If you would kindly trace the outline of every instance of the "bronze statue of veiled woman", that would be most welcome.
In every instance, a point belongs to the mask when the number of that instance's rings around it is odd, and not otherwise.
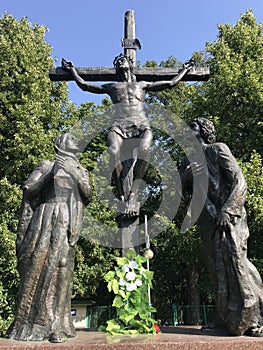
[[[17,311],[15,320],[8,331],[8,337],[17,340],[43,340],[48,339],[52,342],[64,342],[67,338],[75,336],[75,330],[71,318],[71,292],[76,244],[80,234],[84,206],[90,202],[91,194],[88,172],[79,163],[76,157],[78,146],[74,137],[69,132],[59,136],[55,142],[55,148],[57,155],[55,161],[42,161],[32,173],[24,185],[23,199],[17,239],[17,250],[18,266],[21,282],[19,291]]]

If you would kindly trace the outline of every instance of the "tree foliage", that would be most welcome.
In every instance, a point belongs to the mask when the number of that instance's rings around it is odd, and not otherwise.
[[[67,101],[67,91],[64,83],[52,83],[49,78],[49,69],[52,65],[51,48],[44,39],[46,28],[38,25],[32,25],[25,17],[20,21],[9,15],[4,15],[0,22],[0,41],[1,63],[0,72],[1,76],[0,85],[0,139],[1,145],[0,161],[1,177],[7,176],[8,180],[20,184],[32,170],[42,157],[50,158],[53,146],[51,141],[64,126],[66,121],[60,106]]]
[[[189,109],[189,115],[194,116],[198,116],[211,117],[216,124],[217,135],[219,140],[226,143],[234,153],[237,158],[247,160],[249,159],[253,149],[262,154],[263,144],[263,126],[262,121],[263,99],[263,68],[262,64],[263,50],[263,36],[262,34],[263,24],[258,24],[252,11],[249,10],[241,16],[236,25],[222,24],[218,26],[218,37],[215,43],[206,43],[206,49],[210,56],[207,62],[211,69],[211,76],[208,82],[197,88],[195,92],[195,98]]]
[[[248,226],[250,230],[249,247],[248,252],[249,256],[255,264],[259,270],[262,276],[263,274],[263,260],[262,256],[263,242],[263,234],[262,230],[263,224],[263,177],[262,156],[255,152],[253,152],[250,159],[246,162],[240,162],[240,165],[244,174],[247,184],[247,216]]]
[[[250,234],[248,254],[262,273],[262,183],[263,179],[262,172],[263,128],[262,118],[263,104],[263,70],[262,66],[263,48],[263,23],[258,24],[252,10],[248,10],[245,14],[242,14],[236,25],[222,24],[218,26],[218,37],[215,43],[206,43],[206,49],[210,56],[207,61],[211,69],[211,76],[208,82],[193,87],[192,99],[187,112],[189,117],[203,116],[212,119],[215,123],[218,141],[225,142],[230,148],[235,157],[239,160],[248,185],[248,192],[246,205]]]
[[[0,234],[1,238],[0,247],[0,308],[0,334],[4,332],[12,319],[15,307],[16,296],[18,284],[18,274],[16,268],[15,239],[16,238],[15,234],[18,220],[17,219],[17,208],[20,206],[21,190],[16,184],[11,184],[5,177],[0,180]]]

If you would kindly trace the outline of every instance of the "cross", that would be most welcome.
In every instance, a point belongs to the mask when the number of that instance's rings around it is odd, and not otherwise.
[[[128,56],[132,59],[134,66],[134,71],[137,81],[152,81],[171,80],[179,73],[173,68],[162,68],[136,67],[136,50],[141,48],[140,41],[136,38],[135,31],[135,20],[134,11],[130,10],[125,12],[124,29],[124,37],[122,40],[122,45],[124,49],[124,54]],[[79,75],[86,81],[117,81],[119,80],[116,74],[116,71],[114,67],[77,67],[76,69]],[[197,68],[193,67],[192,70],[183,77],[182,81],[208,81],[210,72],[208,67]],[[73,80],[72,75],[61,67],[52,67],[49,72],[49,76],[52,81],[69,81]]]
[[[175,86],[180,81],[204,81],[209,79],[209,68],[194,68],[191,62],[185,63],[182,70],[178,71],[172,68],[142,68],[136,67],[136,50],[141,48],[140,42],[136,37],[134,11],[129,10],[125,13],[123,46],[124,50],[124,58],[121,54],[115,60],[114,67],[73,67],[72,63],[64,60],[64,67],[50,68],[50,79],[54,81],[63,81],[75,80],[82,90],[97,93],[108,93],[115,107],[115,119],[109,131],[108,138],[109,151],[114,163],[113,172],[119,200],[118,213],[117,217],[121,244],[124,256],[126,252],[126,248],[138,246],[140,201],[138,201],[139,185],[145,173],[147,166],[147,155],[151,145],[152,133],[149,122],[143,109],[144,99],[146,91],[156,91]],[[100,85],[88,83],[87,81],[110,81],[113,83]]]

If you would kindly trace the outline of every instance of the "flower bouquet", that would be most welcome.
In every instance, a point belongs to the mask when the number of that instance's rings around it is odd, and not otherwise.
[[[160,330],[156,327],[157,322],[152,317],[152,313],[156,312],[156,309],[149,304],[149,296],[148,291],[152,286],[153,272],[146,269],[143,266],[147,259],[141,255],[137,255],[133,249],[131,249],[127,252],[126,257],[116,257],[117,265],[113,270],[108,272],[104,278],[107,283],[108,281],[108,290],[114,293],[115,297],[112,304],[116,309],[117,317],[108,321],[106,327],[100,327],[99,329],[111,334],[117,334],[119,333],[126,334],[150,333],[155,334]]]

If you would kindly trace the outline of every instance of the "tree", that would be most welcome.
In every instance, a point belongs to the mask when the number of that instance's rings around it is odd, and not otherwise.
[[[263,261],[262,257],[263,241],[263,234],[262,230],[263,224],[263,177],[262,156],[256,152],[252,152],[250,160],[246,162],[240,162],[240,165],[244,174],[247,184],[248,189],[247,192],[247,214],[248,226],[250,230],[250,236],[248,248],[248,252],[249,256],[253,262],[257,267],[263,277]]]
[[[262,87],[263,75],[262,59],[263,53],[263,36],[262,34],[263,24],[258,24],[251,10],[249,10],[241,16],[236,25],[222,24],[218,26],[218,39],[213,43],[206,43],[206,49],[210,56],[207,62],[211,69],[211,76],[208,82],[197,87],[193,93],[192,103],[189,107],[188,113],[193,117],[198,116],[211,117],[216,124],[217,138],[228,145],[236,157],[240,159],[249,160],[253,149],[260,153],[263,148],[263,125],[262,121],[263,99],[263,91]]]
[[[45,27],[29,23],[25,17],[20,21],[9,15],[4,15],[0,22],[0,42],[1,62],[0,73],[1,77],[0,86],[0,140],[1,144],[0,157],[0,177],[6,176],[10,182],[21,184],[32,170],[41,157],[49,158],[53,150],[52,139],[67,126],[67,119],[62,113],[66,110],[67,98],[67,91],[65,83],[51,83],[49,77],[49,69],[52,64],[50,45],[45,42],[44,37],[46,31]]]
[[[18,284],[18,273],[16,269],[15,238],[14,232],[16,231],[17,223],[17,210],[20,204],[21,190],[16,184],[11,185],[5,177],[0,180],[0,233],[1,237],[0,246],[0,302],[0,333],[2,335],[12,320],[14,311]]]
[[[263,128],[262,118],[263,102],[263,91],[262,87],[263,77],[262,59],[263,55],[263,46],[262,23],[258,24],[251,9],[244,13],[234,26],[227,24],[222,24],[217,27],[219,31],[217,40],[213,43],[206,43],[206,49],[210,56],[207,61],[211,69],[211,76],[208,82],[192,87],[192,96],[187,113],[190,119],[197,116],[207,117],[214,121],[218,141],[227,143],[235,157],[239,160],[248,185],[248,191],[246,207],[248,216],[248,225],[250,232],[248,255],[262,273],[262,186],[263,179],[262,170]]]

